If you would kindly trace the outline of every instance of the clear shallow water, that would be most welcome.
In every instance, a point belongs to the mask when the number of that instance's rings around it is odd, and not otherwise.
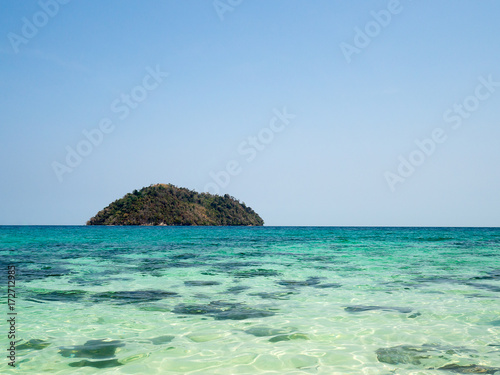
[[[16,369],[11,369],[3,360],[0,373],[37,374],[417,374],[494,373],[500,365],[500,229],[417,228],[313,228],[137,227],[0,227],[0,258],[5,277],[8,263],[17,266],[17,336],[23,339],[18,343]],[[3,350],[8,348],[5,332],[1,337]],[[5,302],[6,285],[4,281],[2,297]]]

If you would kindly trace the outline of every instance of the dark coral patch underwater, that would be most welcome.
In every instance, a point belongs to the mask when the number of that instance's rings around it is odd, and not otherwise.
[[[68,365],[71,367],[91,367],[100,369],[104,368],[108,368],[120,366],[123,364],[116,359],[108,359],[110,360],[96,361],[82,360],[77,362],[73,362]]]
[[[144,303],[162,300],[162,299],[179,296],[176,292],[171,292],[160,290],[136,290],[134,291],[111,291],[94,294],[92,297],[92,302],[113,302],[119,304]]]
[[[216,281],[202,280],[189,280],[191,281],[186,281],[183,283],[187,286],[211,286],[220,285],[221,283]]]
[[[30,294],[30,300],[34,300],[36,302],[44,301],[51,302],[65,302],[69,303],[80,302],[88,295],[88,292],[80,290],[57,290],[37,289],[33,289]]]
[[[455,364],[451,364],[438,368],[440,370],[446,370],[454,373],[465,374],[495,374],[500,371],[500,367],[492,367],[477,365],[462,366]]]
[[[308,279],[301,281],[303,280],[282,280],[277,282],[278,285],[284,286],[290,288],[298,287],[313,286],[320,284],[320,280],[323,278],[317,277],[309,277]]]
[[[264,269],[260,268],[258,269],[254,269],[244,270],[238,271],[234,273],[234,277],[241,278],[262,277],[270,277],[281,276],[281,273],[275,270],[271,269]]]
[[[30,339],[30,340],[24,343],[17,345],[16,348],[18,350],[41,350],[51,345],[52,344],[44,340],[38,339]]]
[[[231,287],[226,290],[226,293],[234,294],[238,294],[246,290],[250,289],[250,287],[248,286],[244,286],[241,285],[237,286]]]
[[[173,313],[187,315],[204,315],[212,317],[218,320],[243,320],[247,319],[267,317],[275,315],[275,313],[269,310],[257,309],[241,303],[230,303],[218,301],[213,301],[208,304],[179,304],[173,309]]]
[[[386,348],[376,349],[377,361],[393,365],[414,365],[424,369],[432,370],[437,368],[439,370],[462,374],[495,374],[500,371],[500,367],[492,367],[474,364],[460,365],[452,362],[462,362],[467,361],[470,363],[478,362],[479,358],[477,351],[462,347],[443,346],[435,344],[425,344],[420,346],[414,345],[403,345]]]
[[[357,313],[369,311],[374,311],[378,310],[387,311],[393,311],[403,313],[408,313],[412,312],[412,309],[408,308],[395,307],[385,306],[377,306],[357,305],[352,305],[354,306],[349,306],[345,307],[345,311],[351,313]]]
[[[265,299],[285,300],[290,299],[290,295],[292,295],[297,294],[297,293],[290,291],[285,292],[279,291],[275,292],[263,292],[249,293],[250,296],[258,296],[264,299]]]
[[[126,345],[121,340],[110,340],[100,339],[98,340],[90,340],[81,345],[72,346],[68,347],[61,347],[59,352],[63,357],[72,358],[83,358],[98,359],[113,358],[117,349]]]

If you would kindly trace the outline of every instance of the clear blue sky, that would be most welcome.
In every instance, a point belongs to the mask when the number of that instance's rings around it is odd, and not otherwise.
[[[135,189],[161,182],[204,191],[214,174],[229,167],[234,175],[217,186],[221,194],[230,193],[255,209],[269,225],[500,226],[500,43],[500,2],[493,0],[392,1],[288,0],[219,0],[215,9],[213,0],[153,1],[42,0],[38,1],[3,0],[0,6],[0,224],[82,224],[108,203]],[[275,112],[289,113],[283,122]],[[94,146],[83,134],[94,134]],[[420,147],[414,141],[433,138]],[[84,156],[67,155],[78,151]]]

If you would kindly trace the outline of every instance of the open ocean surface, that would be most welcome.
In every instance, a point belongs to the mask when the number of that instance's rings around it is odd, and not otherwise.
[[[2,265],[2,351],[1,374],[379,374],[457,374],[465,373],[500,374],[500,228],[221,227],[168,227],[0,226],[0,258]],[[16,329],[17,349],[15,370],[7,365],[7,267],[10,263],[16,266]]]

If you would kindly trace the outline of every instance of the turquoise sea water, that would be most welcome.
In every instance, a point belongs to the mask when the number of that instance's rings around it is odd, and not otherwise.
[[[16,266],[16,358],[16,369],[9,367],[5,356],[0,365],[1,374],[383,374],[446,374],[467,373],[500,374],[500,229],[428,228],[166,227],[0,227],[0,258],[2,265],[2,321],[7,321],[7,265]],[[7,325],[2,324],[2,352],[8,353]]]

